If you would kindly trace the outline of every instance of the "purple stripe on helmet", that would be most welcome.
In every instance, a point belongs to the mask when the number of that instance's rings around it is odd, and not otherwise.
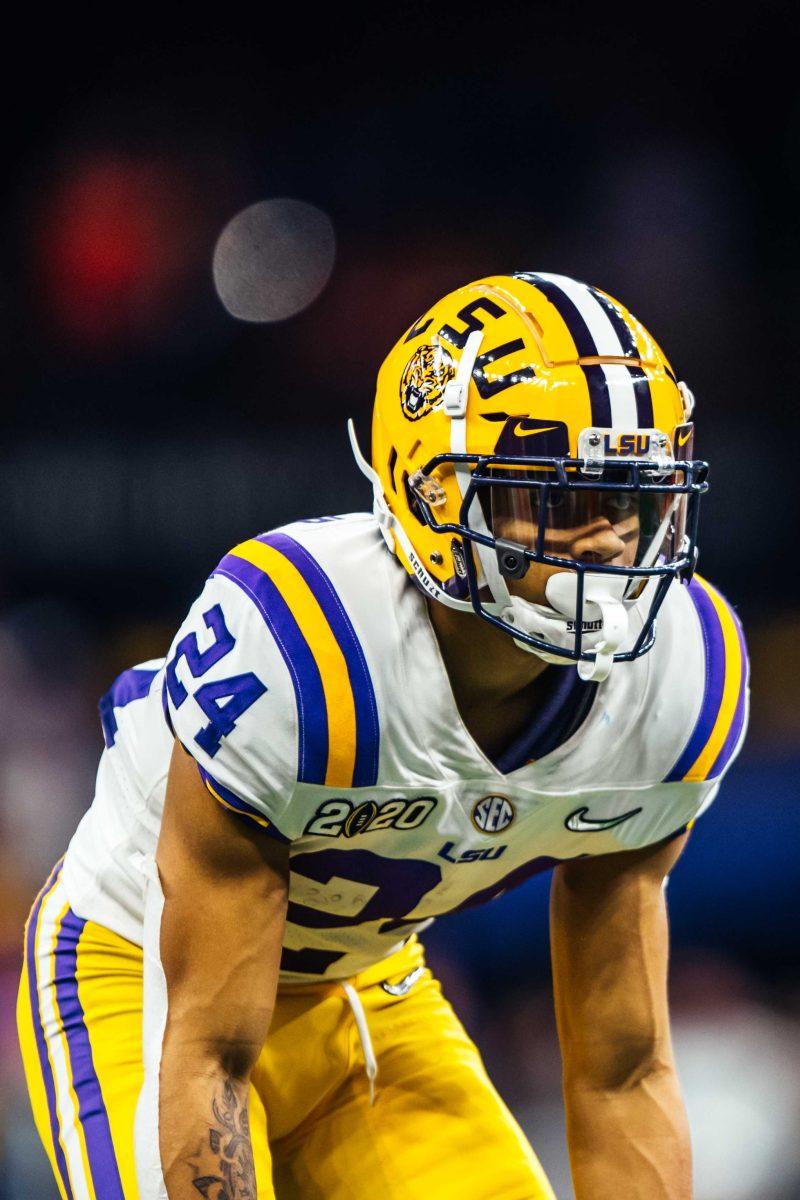
[[[209,786],[232,808],[238,813],[247,818],[256,818],[261,828],[276,839],[285,843],[290,841],[274,825],[271,818],[267,818],[255,808],[243,800],[213,777],[198,763],[198,769],[202,779]],[[268,821],[268,826],[264,826],[263,821]]]
[[[312,652],[286,602],[273,582],[264,571],[242,558],[229,553],[212,573],[228,578],[246,592],[264,619],[278,647],[291,676],[295,694],[298,719],[298,781],[324,785],[327,769],[329,738],[327,712],[321,676]]]
[[[566,292],[556,283],[531,272],[515,273],[514,278],[522,279],[542,293],[556,309],[564,322],[574,342],[579,359],[599,356],[599,351],[591,332],[578,308]],[[611,405],[606,375],[602,367],[596,364],[588,365],[580,364],[587,381],[589,391],[593,425],[602,428],[611,427]]]
[[[288,535],[280,533],[259,536],[258,540],[279,551],[296,567],[309,587],[325,616],[345,659],[353,695],[356,720],[356,751],[352,787],[373,786],[377,780],[380,732],[377,705],[373,684],[362,648],[354,628],[339,596],[329,578],[305,547]]]
[[[742,626],[733,609],[728,606],[736,628],[742,664],[742,675],[737,703],[731,727],[720,751],[707,777],[716,778],[723,773],[738,747],[745,726],[747,692],[749,679],[749,661]]]
[[[97,1192],[106,1200],[124,1200],[124,1196],[106,1108],[99,1081],[94,1066],[91,1045],[78,992],[77,973],[77,947],[86,922],[68,909],[61,923],[55,949],[56,963],[55,986],[61,1023],[66,1035],[73,1086],[78,1102],[79,1119],[83,1130],[90,1170]]]
[[[604,370],[599,364],[589,365],[580,364],[586,379],[589,391],[593,424],[598,427],[605,428],[612,426],[611,402],[608,385],[608,380]]]
[[[689,741],[674,767],[665,778],[665,782],[682,780],[698,757],[711,736],[720,709],[724,687],[726,668],[724,640],[721,624],[713,603],[708,594],[697,580],[692,580],[689,586],[689,593],[694,603],[699,620],[703,638],[705,658],[705,679],[703,696],[699,713]]]
[[[574,342],[579,358],[597,356],[599,351],[589,328],[579,310],[567,293],[554,281],[545,279],[533,272],[514,273],[514,278],[520,279],[532,285],[545,296],[556,309],[567,327]]]
[[[637,423],[639,428],[652,428],[654,424],[654,415],[652,395],[649,382],[646,373],[643,368],[636,366],[628,366],[627,370],[631,378],[637,410]]]
[[[30,915],[26,938],[26,966],[33,1025],[41,1072],[45,1087],[52,1139],[59,1177],[68,1200],[73,1200],[73,1193],[63,1150],[59,1138],[59,1124],[53,1075],[50,1064],[45,1036],[40,1017],[36,956],[36,933],[43,903],[56,883],[59,876],[61,865],[59,861],[38,898]]]
[[[124,707],[136,700],[146,697],[149,692],[150,686],[158,671],[149,669],[132,668],[122,672],[115,680],[108,691],[99,701],[99,709],[105,742],[108,748],[113,746],[118,728],[114,709]]]
[[[613,327],[625,357],[638,359],[640,354],[633,331],[626,321],[617,305],[595,288],[589,287],[589,292],[603,309]],[[637,409],[637,423],[640,428],[652,428],[654,421],[653,401],[649,382],[645,371],[639,366],[632,365],[627,368],[632,381]]]

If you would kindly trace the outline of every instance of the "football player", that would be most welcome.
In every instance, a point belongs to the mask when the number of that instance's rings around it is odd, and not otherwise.
[[[698,815],[712,800],[745,735],[748,667],[739,620],[718,590],[695,574],[698,510],[708,467],[693,458],[692,395],[643,326],[605,292],[559,275],[523,273],[484,279],[443,298],[402,336],[379,372],[370,465],[353,449],[373,488],[374,512],[302,521],[240,543],[213,570],[165,658],[125,671],[100,703],[105,742],[94,802],[36,902],[28,924],[18,1020],[33,1110],[62,1195],[69,1200],[433,1197],[439,1200],[541,1200],[554,1196],[540,1165],[427,967],[418,933],[434,919],[499,895],[537,872],[552,871],[552,960],[572,1171],[578,1200],[687,1200],[691,1193],[690,1140],[669,1038],[665,882]]]

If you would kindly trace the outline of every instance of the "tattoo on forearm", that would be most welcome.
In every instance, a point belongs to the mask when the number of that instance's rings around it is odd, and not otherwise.
[[[198,1173],[193,1181],[194,1188],[206,1200],[257,1200],[256,1181],[246,1100],[239,1100],[230,1079],[225,1079],[221,1096],[215,1096],[212,1101],[213,1124],[208,1129],[208,1149],[214,1161],[210,1162],[207,1150],[200,1157],[201,1161],[191,1164]]]

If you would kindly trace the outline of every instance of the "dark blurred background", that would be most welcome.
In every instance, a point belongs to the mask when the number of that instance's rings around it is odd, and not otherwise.
[[[366,439],[374,376],[386,349],[438,294],[482,274],[526,268],[574,274],[620,297],[654,333],[698,397],[699,452],[712,461],[712,490],[704,505],[701,568],[741,611],[752,651],[753,717],[749,742],[670,882],[676,1041],[695,1139],[697,1200],[796,1200],[800,1195],[800,957],[799,946],[800,608],[795,561],[800,485],[794,462],[800,99],[794,5],[664,7],[494,2],[491,6],[407,4],[292,16],[267,9],[233,27],[143,10],[48,19],[9,35],[1,84],[3,180],[0,196],[0,341],[4,402],[0,419],[0,1126],[0,1200],[51,1200],[56,1194],[32,1131],[12,1023],[22,924],[30,901],[90,800],[102,741],[95,701],[122,668],[162,653],[211,566],[242,537],[294,518],[368,507],[369,493],[350,460],[343,422],[352,414]],[[427,936],[431,959],[563,1196],[570,1198],[547,962],[546,881],[538,880],[491,906],[457,918]],[[303,202],[329,240],[291,263],[293,284],[317,298],[287,320],[261,324],[234,319],[216,294],[211,261],[222,230],[247,205],[284,198]]]

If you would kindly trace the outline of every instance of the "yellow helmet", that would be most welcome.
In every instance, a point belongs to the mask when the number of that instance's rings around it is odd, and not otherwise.
[[[512,635],[519,645],[557,663],[576,662],[585,678],[605,678],[612,662],[637,657],[653,645],[655,616],[673,577],[689,578],[695,563],[698,495],[706,489],[707,464],[691,461],[693,398],[649,333],[625,308],[602,291],[561,275],[522,272],[483,279],[452,292],[430,308],[393,347],[379,371],[373,419],[371,469],[353,444],[359,464],[374,484],[375,510],[388,544],[430,597],[452,607],[474,611]],[[598,522],[612,503],[630,512],[636,505],[636,546],[625,561],[613,563],[571,554],[563,531],[593,516]],[[508,581],[522,578],[533,563],[549,568],[545,594],[537,604],[513,594]],[[628,618],[635,608],[643,618],[632,632]]]

